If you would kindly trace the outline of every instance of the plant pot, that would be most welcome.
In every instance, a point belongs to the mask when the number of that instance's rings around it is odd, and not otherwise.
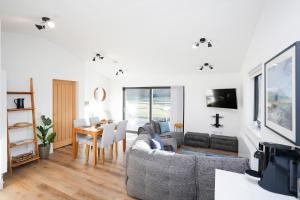
[[[39,155],[41,159],[47,159],[49,158],[50,146],[49,144],[45,145],[47,146],[39,145]]]

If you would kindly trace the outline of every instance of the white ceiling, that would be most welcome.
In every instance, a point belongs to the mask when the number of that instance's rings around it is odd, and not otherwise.
[[[0,16],[2,20],[2,31],[28,34],[45,38],[62,46],[85,61],[90,61],[96,51],[101,51],[106,55],[104,63],[98,62],[92,65],[108,75],[113,75],[117,67],[125,68],[126,72],[130,74],[142,75],[148,73],[190,74],[206,72],[196,72],[196,67],[206,62],[212,63],[215,67],[214,73],[239,72],[252,36],[264,2],[260,0],[117,0],[21,0],[0,0]],[[44,31],[38,31],[33,24],[39,22],[41,16],[47,16],[53,18],[57,24],[55,29]],[[201,37],[205,36],[213,41],[213,49],[202,46],[198,49],[192,49],[192,43]],[[117,64],[111,60],[118,60]]]

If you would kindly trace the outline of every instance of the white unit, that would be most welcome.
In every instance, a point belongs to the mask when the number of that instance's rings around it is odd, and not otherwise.
[[[222,170],[216,169],[215,180],[215,200],[296,200],[296,198],[290,196],[282,195],[270,192],[262,188],[258,185],[257,181],[249,178],[245,175]]]
[[[0,69],[0,189],[2,189],[3,185],[3,174],[7,172],[7,125],[7,108],[6,103],[7,99],[6,94],[6,74],[2,71]]]

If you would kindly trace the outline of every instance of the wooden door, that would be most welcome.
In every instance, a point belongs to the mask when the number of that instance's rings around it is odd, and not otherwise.
[[[72,81],[58,80],[53,80],[53,129],[57,134],[54,143],[54,148],[59,148],[68,145],[72,143],[72,136],[73,122],[76,118],[76,82]]]

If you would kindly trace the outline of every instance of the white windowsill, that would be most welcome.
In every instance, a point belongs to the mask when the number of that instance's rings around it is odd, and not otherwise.
[[[255,136],[255,138],[259,140],[261,137],[261,128],[258,128],[253,124],[248,126],[248,130],[252,133],[253,136]]]

